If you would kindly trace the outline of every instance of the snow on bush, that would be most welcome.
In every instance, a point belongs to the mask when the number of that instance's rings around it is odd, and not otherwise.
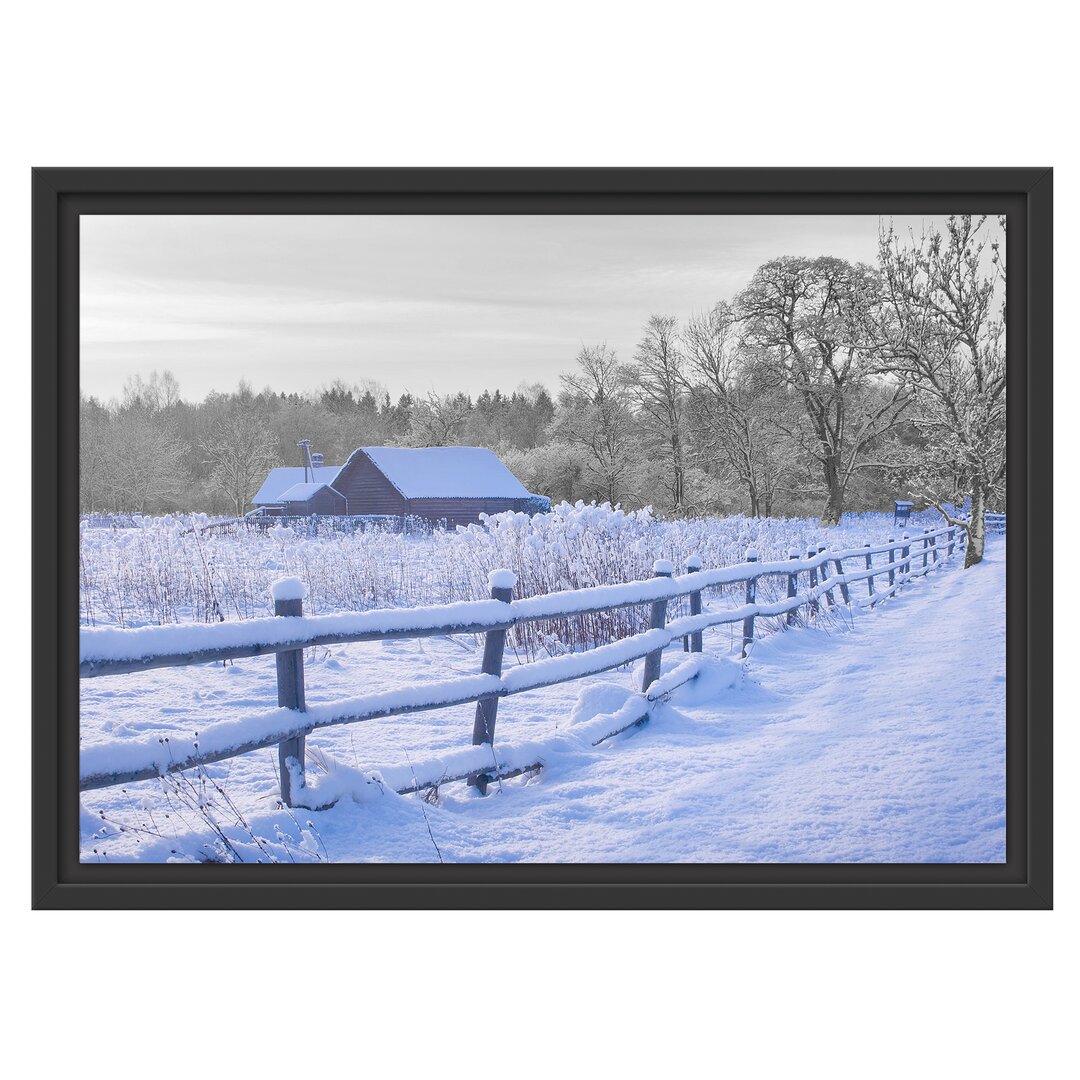
[[[130,518],[121,523],[84,518],[80,530],[80,620],[83,625],[124,627],[191,622],[229,622],[273,615],[270,587],[282,578],[296,578],[306,587],[305,614],[315,614],[440,604],[488,598],[494,573],[511,571],[515,598],[653,578],[656,564],[670,562],[677,574],[698,561],[705,570],[744,562],[749,547],[765,562],[787,560],[790,552],[825,545],[851,548],[893,536],[892,514],[847,515],[837,528],[823,528],[817,520],[741,517],[658,520],[648,508],[628,513],[615,506],[577,503],[535,515],[509,512],[481,517],[479,524],[428,533],[398,530],[392,523],[371,522],[348,532],[331,522],[266,527],[213,521],[205,515]],[[648,606],[517,625],[507,638],[522,660],[601,644],[648,629]],[[707,605],[742,604],[742,584],[710,590]],[[784,594],[782,578],[759,582],[758,600],[765,603]],[[937,514],[913,515],[906,529],[912,535],[941,521]],[[668,619],[688,613],[686,598],[669,603]]]

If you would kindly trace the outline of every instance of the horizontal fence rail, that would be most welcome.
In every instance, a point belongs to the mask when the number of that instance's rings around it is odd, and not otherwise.
[[[777,617],[789,626],[803,607],[812,618],[827,606],[873,607],[948,560],[965,545],[966,531],[952,526],[852,549],[793,551],[786,561],[760,562],[752,550],[744,563],[711,570],[700,570],[700,559],[691,557],[685,574],[675,575],[672,563],[657,561],[654,578],[511,600],[514,573],[493,571],[490,599],[427,607],[320,616],[302,615],[303,584],[290,578],[274,584],[275,617],[230,624],[146,627],[134,629],[88,628],[80,632],[80,678],[90,678],[272,654],[278,658],[278,709],[204,726],[193,740],[161,736],[89,745],[80,754],[80,791],[151,779],[278,745],[282,800],[287,805],[305,805],[304,739],[319,729],[476,702],[472,749],[460,756],[460,775],[447,773],[445,758],[440,776],[424,780],[425,772],[410,765],[410,778],[394,788],[404,793],[462,778],[483,792],[491,782],[540,767],[532,750],[492,752],[498,699],[589,676],[645,660],[641,690],[616,713],[574,728],[579,734],[593,725],[594,745],[647,720],[655,703],[697,674],[701,657],[693,657],[661,677],[660,659],[665,647],[682,638],[685,651],[700,654],[704,629],[742,623],[742,655],[751,652],[758,617]],[[485,634],[482,672],[308,707],[304,698],[303,651],[317,645],[458,634]],[[506,631],[519,623],[604,612],[649,604],[650,629],[579,653],[533,661],[501,672]],[[710,588],[745,583],[745,604],[714,611],[702,610],[702,593]],[[764,578],[785,579],[786,595],[775,601],[757,600],[757,583]],[[688,596],[690,614],[667,621],[668,603]],[[852,586],[866,581],[866,595],[855,595]]]

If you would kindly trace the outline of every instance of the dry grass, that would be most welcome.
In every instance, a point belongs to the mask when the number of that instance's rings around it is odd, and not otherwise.
[[[762,560],[785,560],[790,550],[825,543],[856,546],[892,535],[891,514],[868,514],[849,518],[837,529],[822,529],[814,519],[749,519],[741,517],[659,521],[647,510],[630,513],[604,506],[562,505],[543,515],[499,514],[469,528],[423,534],[407,533],[374,522],[344,533],[333,527],[279,527],[268,530],[206,528],[206,519],[170,516],[137,520],[126,528],[84,522],[80,534],[80,617],[83,625],[134,625],[241,620],[273,614],[267,589],[279,576],[299,576],[309,587],[305,610],[312,613],[437,604],[486,597],[489,571],[508,567],[519,576],[515,596],[523,597],[650,577],[655,559],[668,559],[681,569],[690,555],[699,555],[706,569],[742,562],[747,547],[756,547]],[[508,646],[523,659],[580,649],[646,629],[647,607],[518,625],[508,637]],[[715,605],[743,602],[743,584],[719,589],[705,601]],[[760,581],[758,598],[766,602],[784,593],[784,579]],[[671,603],[669,619],[686,612],[686,600]]]

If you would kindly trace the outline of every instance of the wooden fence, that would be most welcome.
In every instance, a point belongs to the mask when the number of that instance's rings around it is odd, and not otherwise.
[[[191,524],[183,531],[187,533],[198,532],[201,536],[222,535],[233,535],[244,532],[264,533],[276,527],[285,527],[302,531],[313,537],[321,532],[350,533],[376,529],[413,535],[430,535],[437,526],[438,522],[415,515],[324,515],[315,514],[301,515],[267,514],[257,515],[253,513],[241,517],[229,516]]]
[[[808,621],[816,618],[822,606],[873,607],[948,560],[963,547],[967,532],[950,526],[855,549],[792,551],[787,562],[761,563],[752,549],[743,564],[702,571],[700,558],[688,559],[685,575],[675,576],[672,563],[657,561],[653,579],[512,600],[515,576],[507,570],[491,574],[491,599],[425,608],[387,609],[342,615],[303,617],[301,582],[278,582],[274,589],[275,617],[230,624],[82,629],[80,644],[80,678],[90,678],[272,654],[277,656],[278,710],[207,726],[185,750],[175,749],[167,736],[86,746],[81,753],[80,787],[83,791],[150,779],[278,745],[281,797],[287,806],[301,804],[305,784],[305,737],[322,728],[476,702],[471,744],[479,752],[459,754],[451,767],[440,761],[437,776],[416,767],[395,789],[402,793],[464,779],[484,793],[490,783],[542,766],[534,748],[497,756],[493,749],[499,699],[506,696],[570,681],[645,659],[640,692],[611,718],[594,725],[589,740],[596,744],[647,720],[656,703],[699,673],[703,630],[741,622],[742,655],[747,656],[755,639],[757,618],[782,617],[785,625],[795,624],[802,608]],[[458,634],[485,634],[481,673],[308,708],[305,701],[304,648],[327,644]],[[648,604],[649,630],[584,652],[534,661],[502,672],[505,632],[518,623],[607,611]],[[745,584],[743,605],[716,611],[703,610],[702,592],[731,584]],[[681,638],[689,659],[661,678],[663,648]],[[772,603],[757,600],[758,581],[777,578],[787,594]],[[686,596],[691,614],[667,621],[668,602]],[[853,588],[865,581],[865,596]]]

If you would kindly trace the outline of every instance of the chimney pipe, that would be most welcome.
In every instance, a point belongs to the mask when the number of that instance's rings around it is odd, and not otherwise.
[[[303,455],[302,462],[305,474],[305,483],[313,482],[314,478],[311,462],[311,441],[307,439],[298,440],[297,446],[302,449]]]

